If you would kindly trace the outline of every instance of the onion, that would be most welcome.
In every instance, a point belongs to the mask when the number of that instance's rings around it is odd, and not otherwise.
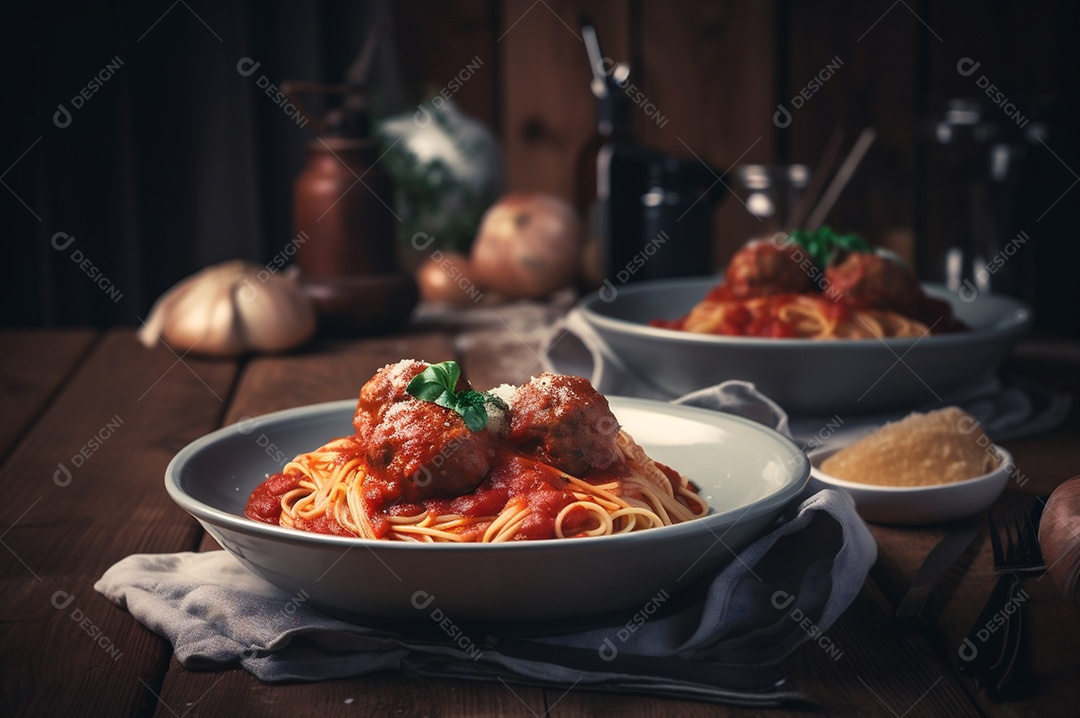
[[[1050,575],[1065,598],[1074,604],[1080,605],[1080,474],[1061,483],[1052,493],[1045,506],[1040,523],[1039,542]]]
[[[506,195],[489,208],[483,217],[472,251],[472,266],[479,284],[509,298],[539,298],[571,283],[579,272],[581,261],[582,227],[576,212],[565,200],[549,194],[520,192]]]
[[[457,305],[465,305],[478,301],[483,295],[481,290],[476,285],[469,259],[460,253],[437,251],[418,268],[416,278],[422,298],[427,301]]]

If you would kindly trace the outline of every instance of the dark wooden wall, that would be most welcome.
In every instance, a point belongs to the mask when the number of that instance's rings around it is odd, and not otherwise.
[[[1076,121],[1078,8],[1063,0],[963,2],[893,1],[687,0],[469,0],[444,4],[407,0],[394,3],[396,49],[408,89],[439,88],[476,56],[485,63],[454,97],[465,111],[493,126],[501,140],[511,189],[545,190],[571,199],[575,156],[593,129],[594,103],[588,88],[589,68],[578,20],[584,13],[594,19],[605,56],[630,61],[633,81],[668,121],[661,127],[639,110],[631,115],[640,142],[685,158],[696,156],[716,167],[729,168],[738,163],[817,162],[830,135],[840,127],[851,144],[861,127],[874,126],[879,136],[858,175],[827,220],[835,227],[858,232],[901,253],[929,279],[939,279],[942,247],[950,238],[935,236],[942,207],[934,199],[944,191],[924,121],[946,97],[979,97],[978,78],[984,74],[1027,115],[1037,100],[1053,100],[1049,135],[1030,146],[1015,227],[1003,228],[1003,241],[1024,229],[1032,239],[1011,260],[1012,292],[1038,304],[1041,325],[1080,334],[1080,298],[1072,278],[1080,268],[1075,232],[1080,189],[1068,190],[1077,176],[1077,140],[1067,132]],[[717,208],[714,239],[718,265],[753,231],[741,203],[728,194]],[[781,129],[772,121],[779,102],[787,104],[826,64],[838,58],[843,66],[793,114],[790,125]],[[960,75],[956,63],[967,56],[982,64],[973,76]]]

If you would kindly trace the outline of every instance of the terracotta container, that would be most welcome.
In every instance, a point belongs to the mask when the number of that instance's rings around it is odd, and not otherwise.
[[[331,137],[309,143],[307,151],[307,163],[294,185],[294,222],[297,235],[306,234],[307,240],[297,247],[297,262],[303,274],[309,277],[365,276],[398,272],[395,248],[396,220],[393,213],[393,181],[377,165],[379,154],[376,143],[369,139]]]

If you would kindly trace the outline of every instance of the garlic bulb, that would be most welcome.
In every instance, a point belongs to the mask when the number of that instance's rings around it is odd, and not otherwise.
[[[278,352],[300,345],[313,337],[317,322],[312,302],[295,283],[253,263],[237,260],[209,267],[179,282],[159,298],[138,335],[139,341],[150,349],[159,339],[176,350],[214,356],[236,356],[249,352]]]

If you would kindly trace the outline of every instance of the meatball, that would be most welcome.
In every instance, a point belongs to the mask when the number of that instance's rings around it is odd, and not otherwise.
[[[482,480],[489,469],[494,450],[492,437],[489,431],[471,432],[457,412],[411,396],[406,390],[410,381],[430,366],[427,362],[409,359],[383,367],[361,389],[353,422],[357,434],[366,448],[365,457],[370,472],[387,487],[384,498],[390,502],[403,501],[412,503],[428,498],[454,496],[471,491]],[[457,391],[468,387],[463,380],[459,380]]]
[[[389,406],[383,414],[380,422],[374,425],[365,442],[367,466],[373,475],[389,485],[396,485],[399,489],[396,498],[401,501],[413,503],[429,498],[451,497],[470,492],[482,481],[490,468],[494,452],[492,433],[485,430],[472,432],[456,412],[435,404],[410,397]]]
[[[617,440],[619,426],[605,397],[598,393],[586,379],[579,377],[544,373],[519,387],[514,393],[511,403],[510,441],[522,451],[533,454],[568,474],[580,476],[592,469],[606,469],[619,459]]]
[[[934,334],[940,334],[965,331],[969,328],[954,316],[951,305],[946,301],[930,297],[924,292],[914,318],[931,328]]]
[[[874,308],[896,312],[908,317],[917,318],[923,295],[916,278],[909,268],[897,262],[876,254],[857,252],[850,254],[840,262],[827,268],[828,294],[866,303]]]
[[[736,298],[745,299],[778,294],[811,292],[815,290],[812,278],[799,264],[798,247],[792,244],[780,247],[766,240],[757,240],[746,245],[732,256],[726,271],[725,284]]]
[[[361,389],[353,422],[357,434],[366,437],[380,421],[388,408],[393,404],[411,398],[406,392],[406,388],[410,381],[430,366],[426,362],[408,359],[382,367]]]

